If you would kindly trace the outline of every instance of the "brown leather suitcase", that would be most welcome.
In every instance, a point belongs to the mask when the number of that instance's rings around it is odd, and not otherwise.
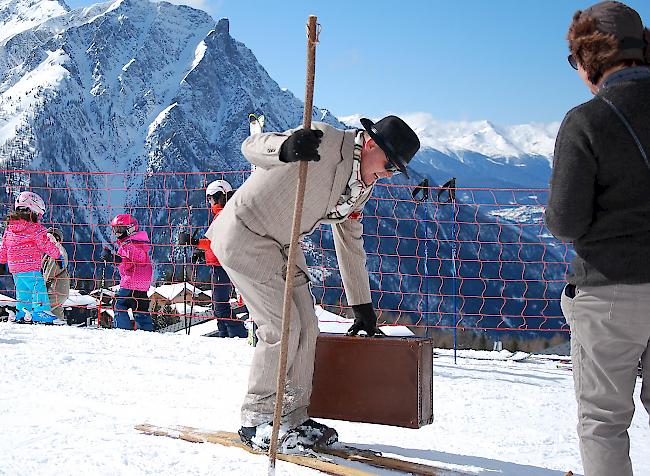
[[[308,412],[311,417],[390,425],[409,428],[418,428],[433,422],[433,388],[432,377],[433,355],[433,339],[388,337],[374,338],[326,334],[320,334],[317,343],[312,396]]]

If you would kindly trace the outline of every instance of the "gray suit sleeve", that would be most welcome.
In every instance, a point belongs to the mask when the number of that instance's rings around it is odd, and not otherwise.
[[[302,128],[298,127],[284,132],[274,132],[251,135],[242,143],[241,150],[245,158],[252,164],[266,170],[279,166],[283,166],[288,165],[284,162],[280,161],[279,156],[281,146],[292,133]],[[326,134],[334,128],[324,123],[316,122],[312,122],[312,129],[321,130]]]
[[[584,235],[589,229],[593,220],[594,211],[593,206],[597,168],[596,159],[591,149],[589,139],[572,110],[566,117],[561,127],[556,140],[548,204],[545,211],[545,221],[548,228],[555,237],[565,241],[573,241]]]
[[[250,163],[256,166],[267,170],[274,167],[288,165],[279,159],[280,147],[291,134],[294,130],[290,130],[282,133],[273,132],[253,135],[248,137],[242,144],[241,149],[243,155]]]
[[[366,267],[366,254],[363,245],[363,227],[360,220],[349,219],[340,223],[332,225],[335,248],[340,271],[348,302],[349,305],[353,305],[370,303],[371,299],[369,277]]]

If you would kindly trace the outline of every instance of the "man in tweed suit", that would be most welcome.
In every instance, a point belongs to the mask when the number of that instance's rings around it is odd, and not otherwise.
[[[242,153],[257,169],[232,197],[206,234],[211,241],[213,251],[242,295],[257,326],[258,345],[255,350],[249,378],[248,391],[242,407],[240,437],[248,444],[264,448],[268,443],[274,408],[282,323],[283,296],[299,161],[311,161],[308,171],[300,235],[307,236],[322,223],[331,223],[339,267],[348,302],[352,307],[356,319],[348,333],[354,335],[363,330],[372,337],[376,332],[376,317],[372,304],[360,218],[363,207],[369,198],[376,180],[389,177],[398,172],[406,173],[406,166],[420,147],[418,137],[405,122],[396,116],[389,116],[375,123],[367,119],[360,120],[365,130],[339,130],[323,123],[314,123],[311,130],[297,129],[279,133],[265,133],[251,136],[242,144]],[[303,444],[311,444],[329,428],[310,419],[307,412],[311,394],[316,338],[319,333],[304,255],[298,250],[291,316],[285,404],[282,419],[283,429],[294,431]],[[329,431],[329,443],[336,441],[336,432]]]

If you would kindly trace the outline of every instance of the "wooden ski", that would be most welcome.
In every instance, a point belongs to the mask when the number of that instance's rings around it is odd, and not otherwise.
[[[379,452],[337,443],[333,446],[323,447],[317,446],[310,448],[310,452],[303,455],[278,453],[278,459],[333,475],[350,476],[370,476],[376,473],[366,471],[341,464],[327,457],[335,457],[347,461],[383,469],[399,471],[410,474],[428,476],[468,476],[472,473],[436,467],[404,460],[397,458],[384,456]],[[221,431],[206,431],[186,426],[163,427],[146,424],[135,425],[136,429],[146,434],[169,437],[197,443],[205,442],[239,448],[253,454],[266,454],[255,450],[240,441],[239,437],[236,433]]]
[[[163,436],[195,443],[211,443],[231,447],[239,448],[253,454],[266,455],[266,453],[255,450],[242,442],[236,433],[220,431],[204,431],[189,427],[161,427],[148,424],[139,424],[134,427],[143,433],[156,436]],[[310,468],[334,476],[373,476],[373,473],[343,465],[338,464],[332,461],[310,454],[301,455],[278,453],[277,459],[301,466]]]

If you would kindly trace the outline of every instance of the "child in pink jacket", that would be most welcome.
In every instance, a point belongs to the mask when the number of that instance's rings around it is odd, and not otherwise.
[[[46,285],[41,270],[42,258],[45,253],[55,259],[61,258],[61,252],[53,241],[48,237],[46,228],[39,222],[45,211],[45,204],[42,198],[35,193],[26,191],[19,194],[15,202],[15,210],[8,216],[8,225],[4,233],[0,250],[0,263],[8,263],[9,272],[13,275],[16,291],[17,308],[16,322],[28,322],[55,323],[57,317],[52,313]]]
[[[119,214],[111,222],[114,234],[117,238],[117,253],[113,253],[110,248],[105,247],[101,256],[104,261],[117,263],[121,278],[120,283],[120,288],[116,295],[115,308],[115,327],[128,330],[133,330],[127,309],[132,309],[137,328],[146,331],[153,331],[153,323],[149,309],[150,302],[147,293],[152,281],[153,269],[149,253],[151,247],[147,233],[143,231],[138,231],[138,221],[130,214]]]

